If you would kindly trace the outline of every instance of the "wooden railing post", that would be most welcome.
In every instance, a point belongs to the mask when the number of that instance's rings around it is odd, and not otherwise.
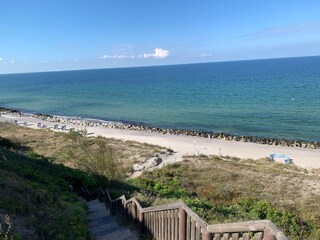
[[[141,210],[140,208],[139,210],[139,225],[140,231],[143,235],[144,231],[144,214]]]
[[[124,219],[127,219],[128,218],[127,205],[123,199],[121,202],[121,203],[123,210],[124,215]]]
[[[265,240],[276,240],[276,238],[271,231],[269,227],[265,227],[264,229],[263,238]]]
[[[132,214],[133,222],[135,223],[137,219],[137,206],[135,202],[133,200],[132,202]]]
[[[209,232],[205,229],[204,228],[202,235],[202,240],[212,240],[212,233]]]
[[[186,222],[187,216],[186,211],[182,208],[180,208],[179,211],[179,240],[185,240],[186,238]]]

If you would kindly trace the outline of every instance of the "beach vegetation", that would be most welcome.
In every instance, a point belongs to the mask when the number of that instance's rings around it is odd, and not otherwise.
[[[32,152],[45,157],[54,163],[60,163],[70,167],[76,167],[75,159],[80,159],[85,155],[89,154],[87,151],[99,155],[98,153],[112,153],[113,158],[116,158],[116,161],[122,164],[123,171],[129,174],[132,170],[131,166],[135,163],[140,163],[160,152],[162,148],[159,146],[132,141],[128,141],[110,138],[99,137],[99,140],[81,133],[75,131],[68,134],[61,132],[54,132],[47,129],[36,130],[19,126],[14,126],[10,124],[0,123],[0,135],[4,138],[10,140],[12,144],[16,143],[21,146],[28,147]],[[78,149],[80,149],[82,144],[89,148],[84,151]],[[105,147],[109,149],[104,149],[103,143],[105,143]],[[73,148],[80,150],[74,152]]]
[[[211,224],[263,219],[269,219],[274,223],[292,239],[319,239],[320,219],[320,207],[318,203],[320,199],[320,176],[312,173],[307,174],[302,169],[295,166],[289,166],[270,162],[264,159],[258,161],[237,159],[225,157],[211,156],[196,156],[185,158],[184,162],[175,163],[164,168],[146,172],[139,178],[128,180],[130,184],[140,190],[133,193],[142,203],[148,206],[182,200],[200,216]]]
[[[86,135],[76,132],[72,132],[67,135],[70,140],[71,138],[71,144],[66,152],[66,158],[75,165],[75,167],[86,172],[94,174],[101,176],[105,176],[109,180],[119,180],[124,179],[125,173],[122,162],[115,154],[113,147],[104,139],[106,138],[98,137],[89,139]]]
[[[89,233],[86,227],[87,222],[84,205],[78,198],[76,194],[68,191],[68,186],[71,182],[76,186],[82,183],[84,178],[89,178],[88,175],[77,170],[70,169],[63,166],[50,163],[46,158],[38,156],[28,156],[28,152],[21,152],[21,147],[1,137],[0,142],[1,155],[0,156],[0,219],[0,239],[90,239]]]
[[[167,203],[182,200],[210,224],[262,219],[270,219],[291,239],[320,239],[320,170],[306,170],[293,165],[286,165],[268,161],[267,159],[255,160],[234,158],[225,156],[186,156],[183,161],[174,163],[162,168],[144,172],[139,178],[131,179],[124,179],[122,174],[119,178],[97,168],[109,161],[108,157],[114,157],[122,161],[124,169],[131,164],[153,155],[162,148],[153,145],[141,144],[136,142],[102,138],[89,138],[82,135],[70,135],[43,130],[36,130],[9,125],[0,125],[0,171],[1,176],[0,185],[1,196],[11,196],[0,199],[0,217],[9,214],[12,222],[11,237],[16,233],[15,226],[23,226],[34,231],[34,236],[47,236],[47,239],[54,239],[58,231],[63,233],[63,228],[68,229],[70,219],[74,219],[76,226],[74,236],[87,236],[83,228],[83,206],[77,202],[76,196],[68,192],[68,184],[72,184],[76,189],[82,186],[93,190],[100,186],[109,189],[113,199],[124,194],[129,198],[135,196],[144,207]],[[82,162],[77,163],[73,162],[78,156],[89,159],[88,155],[102,162],[81,166]],[[35,212],[35,205],[40,206],[40,213]],[[17,222],[16,218],[25,219],[22,223]],[[55,222],[62,222],[58,227]],[[43,226],[42,221],[49,225]],[[58,211],[61,215],[53,213]]]

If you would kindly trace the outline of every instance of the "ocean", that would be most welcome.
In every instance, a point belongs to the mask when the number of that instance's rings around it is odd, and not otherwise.
[[[183,129],[228,133],[238,135],[305,140],[312,141],[320,141],[320,57],[301,57],[293,58],[208,63],[166,66],[108,69],[16,74],[0,74],[0,106],[17,109],[29,113],[42,113],[63,116],[88,118],[145,125],[164,128]]]

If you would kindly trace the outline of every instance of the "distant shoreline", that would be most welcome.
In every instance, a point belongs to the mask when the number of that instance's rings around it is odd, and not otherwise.
[[[87,121],[83,119],[74,119],[61,117],[53,118],[49,115],[43,115],[33,116],[30,114],[23,115],[20,111],[14,111],[10,113],[7,111],[0,111],[0,122],[4,122],[15,123],[17,125],[40,130],[46,129],[58,132],[70,132],[71,128],[77,131],[85,131],[88,137],[94,137],[99,136],[127,141],[132,141],[160,146],[164,149],[171,149],[173,154],[165,158],[159,167],[171,163],[184,160],[184,156],[195,155],[212,155],[234,157],[244,159],[251,159],[255,160],[268,158],[272,154],[283,154],[293,159],[293,164],[306,169],[315,169],[320,168],[320,149],[315,149],[299,147],[292,147],[277,145],[261,144],[250,142],[231,140],[226,140],[229,138],[221,138],[210,136],[210,138],[203,136],[199,133],[194,136],[182,131],[178,133],[173,130],[168,129],[161,132],[155,128],[155,129],[138,126],[132,126],[113,122]]]
[[[162,134],[192,136],[213,139],[220,139],[228,141],[246,142],[267,145],[301,148],[320,149],[320,142],[314,141],[308,141],[296,139],[287,139],[273,138],[250,136],[246,136],[224,133],[218,133],[206,131],[200,131],[184,129],[180,129],[162,128],[150,126],[131,123],[110,121],[95,119],[78,117],[58,116],[48,114],[36,113],[26,113],[19,110],[10,108],[0,107],[0,114],[6,114],[6,113],[19,115],[20,116],[24,116],[24,115],[50,122],[60,123],[67,124],[73,124],[85,127],[102,127],[114,129],[130,130],[152,132],[156,132]]]

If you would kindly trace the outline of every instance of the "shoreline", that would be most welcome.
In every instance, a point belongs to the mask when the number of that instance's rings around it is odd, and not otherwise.
[[[184,129],[161,128],[140,124],[133,124],[124,122],[106,121],[108,120],[95,119],[78,117],[60,116],[38,113],[25,113],[15,109],[6,108],[0,107],[0,114],[3,113],[16,114],[21,116],[24,115],[31,116],[38,119],[50,122],[62,123],[67,124],[73,124],[88,127],[101,127],[117,129],[121,129],[139,131],[156,132],[162,134],[167,134],[181,136],[190,136],[206,138],[211,139],[220,139],[228,141],[246,142],[260,144],[264,145],[283,146],[288,147],[301,148],[320,149],[320,141],[312,141],[295,139],[273,138],[265,137],[249,136],[225,133],[219,133],[207,131],[200,131]]]
[[[175,153],[163,161],[162,165],[182,160],[183,156],[188,155],[195,155],[199,154],[210,155],[227,156],[241,158],[248,158],[256,160],[269,157],[269,155],[275,153],[288,155],[293,159],[293,163],[298,166],[304,168],[312,168],[310,169],[320,168],[320,148],[316,149],[299,147],[295,147],[267,144],[261,144],[250,142],[230,140],[222,138],[207,138],[200,135],[195,136],[184,134],[174,134],[169,131],[165,133],[154,130],[130,128],[124,124],[104,121],[93,122],[82,119],[74,119],[72,120],[62,117],[40,114],[42,115],[24,115],[18,111],[5,113],[0,109],[0,122],[12,122],[16,119],[21,126],[25,121],[28,127],[38,129],[37,124],[39,123],[47,125],[51,129],[55,131],[61,131],[61,125],[66,127],[67,132],[72,128],[79,130],[87,130],[88,136],[101,136],[111,138],[133,141],[161,146],[165,148],[171,148]],[[55,130],[53,126],[58,124],[59,128]]]

